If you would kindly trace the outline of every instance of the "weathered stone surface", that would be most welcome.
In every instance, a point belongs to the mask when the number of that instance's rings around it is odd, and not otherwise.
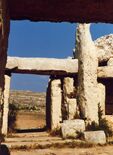
[[[94,41],[94,42],[97,52],[98,61],[101,62],[105,62],[109,60],[108,65],[112,63],[111,62],[113,63],[113,59],[112,61],[113,55],[113,43],[112,45],[113,39],[113,34],[108,34],[110,35],[106,35],[101,37]],[[77,58],[76,50],[74,51],[75,55],[75,58]],[[111,60],[108,59],[112,58],[111,59]]]
[[[62,136],[64,138],[77,138],[78,134],[78,133],[86,131],[85,130],[85,124],[84,120],[78,119],[74,119],[76,120],[67,120],[63,121],[62,126],[61,124]]]
[[[95,43],[94,41],[97,51],[98,58],[100,62],[109,60],[109,59],[113,57],[113,34],[109,34],[111,35],[106,35],[101,37],[96,40],[95,39]]]
[[[113,58],[110,58],[107,63],[107,66],[113,66]],[[113,56],[113,55],[112,54],[112,56]]]
[[[62,121],[61,106],[62,100],[61,83],[61,80],[59,79],[55,79],[51,80],[51,129],[54,130],[59,129],[61,125],[60,126],[60,122]]]
[[[102,111],[103,115],[105,115],[105,95],[106,97],[105,85],[101,84],[103,83],[98,83],[98,91],[97,95],[98,93],[98,98],[99,110]]]
[[[8,57],[6,68],[6,74],[7,72],[18,73],[24,73],[33,74],[50,75],[66,75],[71,74],[73,75],[78,73],[78,59],[57,59],[39,58],[26,58]],[[97,72],[97,76],[100,78],[106,78],[113,77],[113,67],[111,66],[105,66],[103,67],[98,67]],[[74,66],[76,67],[73,67]]]
[[[77,111],[77,100],[74,98],[70,99],[67,99],[68,111],[68,119],[71,120],[75,118]]]
[[[0,107],[0,129],[1,131],[2,119],[2,114],[1,103],[3,103],[2,99],[3,95],[4,85],[4,75],[6,62],[7,56],[8,39],[9,33],[10,21],[9,14],[9,10],[7,2],[7,0],[1,0],[0,3],[0,102],[1,100]]]
[[[99,78],[112,78],[113,76],[113,66],[106,66],[102,67],[98,67],[97,71],[98,77]]]
[[[11,75],[5,75],[5,83],[4,94],[3,101],[4,99],[3,103],[4,103],[3,108],[3,112],[2,127],[2,134],[7,135],[8,127],[8,118],[9,104],[9,99],[10,85]]]
[[[46,75],[61,75],[70,74],[78,72],[78,60],[74,59],[63,59],[47,58],[26,58],[12,57],[8,57],[7,63],[6,66],[6,71],[10,71],[14,73],[26,73]]]
[[[105,115],[104,117],[107,122],[107,125],[111,132],[113,132],[113,115]]]
[[[64,95],[70,98],[71,98],[71,95],[74,91],[74,79],[69,77],[65,77],[67,78],[64,78],[63,83],[63,87]]]
[[[84,132],[84,137],[86,142],[96,144],[106,144],[106,136],[104,132],[105,131],[100,130],[102,131],[88,131]]]
[[[79,24],[77,30],[77,36],[76,34],[77,39],[76,42],[77,46],[76,47],[78,55],[78,94],[78,104],[80,108],[80,112],[81,118],[85,119],[89,123],[91,123],[93,121],[97,123],[98,123],[98,109],[97,90],[97,68],[98,64],[97,55],[96,49],[91,37],[89,27],[90,27],[89,24]]]
[[[66,119],[73,119],[75,115],[76,111],[77,103],[76,104],[75,93],[74,78],[70,77],[65,77],[63,80],[63,106],[62,104],[63,110],[63,117],[64,121]]]
[[[59,22],[63,21],[74,22],[106,22],[110,23],[113,22],[112,16],[113,18],[113,13],[112,8],[113,4],[112,0],[108,1],[88,0],[87,1],[83,0],[77,1],[79,0],[68,0],[56,1],[48,0],[44,1],[40,0],[36,1],[37,0],[22,0],[24,1],[16,0],[8,0],[10,9],[10,13],[11,19],[15,19],[16,20],[21,19],[25,19],[37,21],[55,21]]]

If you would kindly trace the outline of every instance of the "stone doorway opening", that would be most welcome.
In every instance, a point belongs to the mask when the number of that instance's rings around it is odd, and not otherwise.
[[[99,80],[101,83],[105,85],[105,115],[108,116],[108,115],[113,116],[113,86],[112,88],[113,84],[113,79],[111,78],[107,78]]]
[[[15,21],[11,21],[11,27],[10,31],[9,42],[8,55],[13,56],[14,56],[14,59],[18,61],[18,55],[20,58],[37,58],[39,61],[38,67],[40,63],[40,58],[62,58],[73,57],[73,50],[75,42],[75,29],[76,25],[75,24],[65,23],[51,23],[47,22],[43,23],[41,22],[37,23],[26,21],[19,22]],[[9,68],[8,72],[13,73],[22,73],[23,75],[23,72],[27,69],[29,70],[29,67],[32,61],[26,60],[30,62],[28,62],[24,69],[26,69],[25,70],[21,70],[22,64],[20,63],[21,68],[19,71],[18,68],[20,67],[17,67],[18,63],[10,70]],[[59,66],[55,67],[51,67],[52,65],[47,65],[49,68],[47,72],[49,71],[49,73],[47,74],[46,73],[43,74],[39,73],[40,71],[40,67],[38,68],[38,76],[39,75],[51,75],[54,69],[55,71],[59,70]],[[45,72],[45,70],[46,66],[44,67],[45,64],[41,64],[41,69]],[[6,126],[3,133],[7,134],[7,124]],[[33,67],[34,73],[32,74],[37,74],[36,72],[37,68]],[[46,62],[52,61],[53,63],[53,60],[48,59]],[[5,120],[4,122],[3,120],[3,124],[6,124]],[[29,72],[24,73],[27,74],[29,74]],[[56,65],[59,63],[55,63]],[[65,70],[65,66],[63,69]],[[7,106],[6,109],[8,109]],[[15,38],[16,35],[16,40]],[[42,63],[43,59],[41,62]],[[63,72],[65,71],[60,71]]]
[[[15,73],[12,74],[10,91],[9,102],[9,109],[8,124],[8,128],[9,132],[14,132],[12,131],[21,132],[36,132],[45,131],[46,129],[46,87],[48,83],[48,76],[33,75],[25,74],[22,78],[22,74],[13,74]]]

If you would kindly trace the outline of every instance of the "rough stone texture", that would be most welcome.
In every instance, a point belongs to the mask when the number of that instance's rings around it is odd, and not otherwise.
[[[109,2],[105,0],[103,1],[104,0],[97,1],[99,0],[86,0],[88,1],[80,0],[61,0],[63,1],[58,0],[53,2],[53,0],[48,0],[44,1],[40,0],[8,0],[9,4],[10,10],[11,19],[26,19],[35,20],[40,21],[38,20],[45,21],[58,21],[81,22],[113,22],[113,12],[112,8],[113,4],[113,1],[111,0]]]
[[[7,63],[6,66],[6,71],[9,71],[15,73],[26,73],[33,74],[50,75],[62,75],[76,73],[78,70],[78,60],[74,59],[63,59],[47,58],[26,58],[12,57],[8,57]]]
[[[107,125],[111,132],[112,131],[113,133],[113,115],[105,115],[104,117],[106,121],[107,119]]]
[[[107,63],[107,66],[113,66],[113,58],[110,58]],[[112,54],[112,56],[113,56],[113,55]]]
[[[77,111],[77,100],[75,98],[69,99],[67,98],[68,112],[68,119],[71,120],[75,118]]]
[[[101,84],[103,83],[98,83],[98,91],[97,95],[98,93],[98,98],[99,110],[102,110],[104,116],[105,114],[105,100],[106,94],[105,85]]]
[[[59,129],[61,125],[60,124],[60,123],[62,120],[61,108],[62,100],[61,84],[61,80],[59,79],[55,79],[51,80],[51,129],[54,130]]]
[[[61,124],[62,136],[64,138],[77,138],[78,134],[78,133],[86,131],[85,130],[85,124],[84,120],[78,119],[74,119],[76,120],[67,120],[63,121],[62,126]]]
[[[9,11],[7,3],[7,0],[1,0],[0,3],[0,99],[1,103],[2,103],[3,103],[2,96],[3,96],[4,84],[4,74],[6,62],[7,56],[8,39],[9,31],[9,27],[10,23],[9,18]],[[2,120],[2,112],[1,105],[0,103],[0,128],[1,130]]]
[[[71,94],[73,94],[74,90],[74,79],[70,77],[66,77],[65,79],[64,77],[63,84],[63,89],[65,96],[69,97],[70,98],[71,98]]]
[[[70,75],[68,74],[74,75],[78,73],[78,59],[61,59],[37,58],[28,58],[12,57],[8,57],[6,68],[6,74],[7,72],[16,73],[24,73],[33,74],[50,75]],[[113,77],[113,68],[110,64],[110,66],[98,67],[97,72],[97,76],[100,78],[106,78]],[[66,89],[68,89],[67,87]],[[76,67],[73,67],[74,66]]]
[[[8,118],[9,104],[9,100],[10,86],[11,75],[5,75],[5,82],[4,95],[4,99],[3,97],[4,102],[3,109],[3,113],[2,128],[2,134],[7,135],[8,127]]]
[[[96,144],[106,144],[106,137],[104,131],[100,130],[102,131],[88,131],[84,132],[84,137],[86,142]]]
[[[113,59],[113,34],[109,34],[111,35],[106,35],[101,37],[96,40],[94,41],[96,42],[94,42],[97,49],[97,52],[98,58],[100,62],[109,60],[112,56]]]
[[[63,106],[62,104],[63,110],[63,119],[74,119],[76,112],[77,105],[75,97],[76,91],[75,93],[74,78],[70,77],[65,77],[63,80]]]
[[[98,67],[97,71],[98,77],[99,78],[112,78],[113,76],[113,66],[106,66],[102,67]]]
[[[91,123],[93,121],[97,123],[98,123],[98,108],[97,89],[97,65],[98,67],[97,55],[94,43],[92,40],[90,33],[89,26],[89,24],[79,24],[77,30],[77,48],[79,68],[78,71],[78,104],[80,108],[80,114],[83,119],[87,120],[87,123]]]

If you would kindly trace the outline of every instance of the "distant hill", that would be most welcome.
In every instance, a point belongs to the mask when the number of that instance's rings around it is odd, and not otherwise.
[[[16,107],[21,107],[20,110],[21,108],[30,109],[28,108],[39,110],[43,107],[44,108],[46,104],[46,94],[45,92],[39,93],[41,92],[24,91],[20,90],[11,90],[10,93],[9,103],[16,105]]]

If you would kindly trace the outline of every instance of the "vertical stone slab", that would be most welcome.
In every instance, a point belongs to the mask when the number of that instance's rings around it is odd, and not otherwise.
[[[105,95],[106,97],[105,85],[101,84],[103,83],[98,83],[98,99],[99,109],[100,111],[98,112],[102,111],[103,115],[105,115]]]
[[[61,108],[62,100],[62,95],[61,84],[61,80],[59,79],[52,79],[51,82],[51,130],[55,130],[60,128],[61,124],[60,126],[60,123],[62,120]]]
[[[113,66],[113,58],[110,58],[107,63],[107,66]]]
[[[0,97],[1,103],[3,103],[2,100],[3,93],[4,87],[4,79],[5,67],[7,58],[7,54],[8,40],[9,32],[10,22],[9,11],[8,4],[7,0],[0,0]],[[2,120],[2,110],[1,106],[2,107],[0,103],[0,128],[1,130]]]
[[[75,119],[76,114],[77,110],[77,100],[74,98],[70,99],[67,99],[68,109],[68,119],[71,120]]]
[[[76,111],[77,105],[75,95],[75,94],[74,79],[71,77],[65,77],[63,81],[63,96],[64,102],[62,106],[63,106],[63,117],[64,121],[66,119],[74,119]]]
[[[97,88],[97,69],[98,63],[96,50],[90,34],[90,25],[88,24],[79,24],[77,28],[76,45],[78,56],[78,86],[78,103],[80,107],[81,114],[81,118],[85,119],[87,123],[95,122],[98,123],[98,108],[97,93],[98,95]]]
[[[74,91],[74,79],[70,77],[65,77],[63,81],[63,87],[64,95],[68,97],[71,97],[71,95]]]
[[[4,96],[3,101],[4,99],[3,112],[2,127],[2,134],[7,135],[8,129],[8,118],[9,104],[9,100],[10,86],[11,75],[9,74],[10,75],[5,75],[5,85],[4,92]]]

